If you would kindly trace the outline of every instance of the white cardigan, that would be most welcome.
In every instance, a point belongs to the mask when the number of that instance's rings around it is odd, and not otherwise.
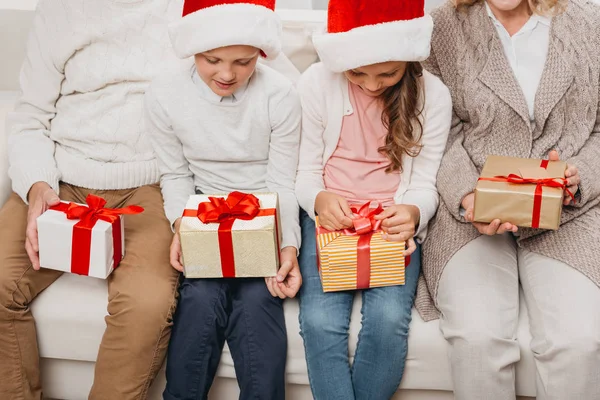
[[[316,196],[325,189],[323,177],[324,167],[336,148],[340,137],[343,117],[352,114],[353,110],[348,93],[348,81],[343,74],[330,72],[322,63],[312,65],[303,75],[298,84],[303,110],[299,165],[296,183],[296,194],[300,205],[313,219],[315,215],[314,208]],[[451,126],[452,108],[451,96],[448,89],[439,79],[428,72],[424,71],[423,78],[425,85],[425,103],[422,115],[423,130],[422,141],[423,148],[417,157],[403,156],[401,181],[394,198],[396,204],[409,204],[417,206],[420,211],[420,223],[416,236],[422,241],[426,235],[428,222],[435,214],[439,201],[436,185],[436,177]]]

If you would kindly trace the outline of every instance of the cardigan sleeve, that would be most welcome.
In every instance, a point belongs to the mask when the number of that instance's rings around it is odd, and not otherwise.
[[[589,201],[597,199],[600,195],[600,182],[598,178],[600,175],[600,161],[598,157],[600,146],[600,87],[599,90],[599,102],[596,111],[596,123],[589,137],[577,155],[567,160],[567,164],[577,166],[581,181],[579,186],[580,196],[574,207],[584,207]]]
[[[425,103],[423,111],[423,131],[421,141],[422,147],[419,155],[414,158],[408,187],[402,198],[402,203],[416,205],[420,211],[420,223],[416,235],[419,239],[424,240],[428,223],[436,212],[439,202],[439,196],[436,187],[436,177],[444,151],[449,133],[452,113],[452,103],[449,91],[441,81],[432,75],[426,75],[425,84]]]
[[[315,215],[314,207],[316,197],[320,192],[326,190],[323,178],[323,160],[325,149],[324,135],[325,127],[322,116],[325,110],[324,98],[318,94],[322,91],[318,87],[318,79],[315,78],[314,66],[305,71],[298,84],[298,89],[302,107],[302,128],[298,169],[296,184],[296,196],[301,207],[314,219]]]
[[[442,200],[452,215],[461,222],[466,222],[460,214],[461,204],[464,197],[474,191],[475,186],[479,177],[479,172],[463,145],[465,137],[463,126],[463,122],[453,108],[451,126],[445,153],[442,159],[437,178],[437,187]],[[433,43],[432,45],[431,54],[425,65],[431,73],[438,76],[446,84],[445,74],[442,71],[437,61]],[[450,90],[452,91],[451,85],[449,85]]]

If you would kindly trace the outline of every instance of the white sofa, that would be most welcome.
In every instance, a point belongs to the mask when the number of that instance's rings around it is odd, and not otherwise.
[[[37,324],[45,396],[56,399],[85,399],[92,383],[94,365],[105,324],[107,294],[105,281],[96,279],[66,274],[40,295],[32,305]],[[453,398],[446,343],[439,330],[437,320],[425,324],[414,310],[405,377],[395,399],[416,400],[420,399],[437,400]],[[5,58],[0,64],[0,206],[11,192],[7,172],[6,135],[4,124],[6,112],[12,108],[18,89],[17,72],[22,61],[26,37],[36,1],[0,2],[0,52]],[[325,15],[322,11],[300,11],[280,10],[285,23],[285,52],[299,70],[303,70],[317,59],[310,40],[311,31],[323,27]],[[298,306],[296,300],[287,300],[285,307],[287,327],[289,334],[289,348],[287,369],[288,399],[312,399],[308,383],[303,344],[299,335]],[[522,350],[522,360],[517,366],[517,393],[522,396],[535,396],[535,367],[529,347],[530,338],[525,307],[521,307],[518,337]],[[237,399],[238,392],[231,356],[225,349],[210,399]],[[360,322],[359,314],[360,304],[358,299],[353,310],[350,353],[354,353]],[[162,371],[152,387],[150,398],[158,400],[166,382]]]

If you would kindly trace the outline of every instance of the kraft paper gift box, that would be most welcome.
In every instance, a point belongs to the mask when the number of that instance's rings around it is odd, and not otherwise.
[[[475,189],[474,221],[488,223],[496,219],[522,227],[540,228],[554,230],[559,228],[566,182],[565,173],[567,166],[565,162],[533,159],[527,159],[497,156],[488,156]]]
[[[192,195],[189,200],[180,223],[179,233],[181,242],[185,278],[228,278],[271,277],[277,274],[280,263],[280,246],[281,242],[278,197],[277,193],[251,193],[233,192],[228,195]]]
[[[125,248],[123,214],[137,214],[143,212],[143,208],[135,205],[120,209],[114,209],[104,208],[106,201],[98,196],[89,195],[86,200],[87,205],[63,202],[49,209],[37,219],[40,263],[41,267],[104,279],[108,277],[119,264],[124,255]]]
[[[384,209],[380,206],[375,209],[369,209],[369,202],[358,209],[352,208],[353,212],[362,216],[354,221],[354,228],[337,231],[328,231],[319,225],[318,216],[316,220],[317,249],[321,281],[324,292],[330,292],[365,289],[377,287],[405,285],[405,266],[410,263],[410,257],[403,257],[406,246],[404,242],[394,242],[385,240],[379,227],[380,223],[372,218]]]

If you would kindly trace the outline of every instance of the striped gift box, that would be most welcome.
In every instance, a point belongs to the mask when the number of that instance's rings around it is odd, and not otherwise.
[[[347,234],[342,231],[327,231],[318,225],[317,217],[317,249],[321,279],[324,292],[329,292],[364,289],[378,287],[401,285],[405,284],[405,258],[403,254],[405,247],[405,242],[391,242],[383,239],[381,231],[373,233],[370,242],[370,262],[358,268],[358,249],[360,236],[355,234],[351,235]]]

